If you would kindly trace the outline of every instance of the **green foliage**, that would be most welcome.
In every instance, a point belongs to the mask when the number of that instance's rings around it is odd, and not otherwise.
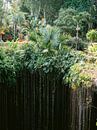
[[[61,75],[63,75],[63,76],[66,81],[67,77],[71,71],[71,67],[80,62],[80,61],[84,62],[86,60],[86,56],[83,52],[79,51],[76,50],[76,51],[70,48],[61,42],[62,41],[61,37],[62,38],[64,36],[63,41],[67,42],[69,38],[69,41],[71,37],[70,35],[63,35],[62,33],[62,37],[61,36],[59,28],[46,25],[48,26],[43,27],[42,25],[38,30],[39,31],[32,31],[30,35],[32,36],[32,38],[29,44],[27,44],[19,45],[15,43],[15,44],[11,42],[10,45],[8,41],[9,46],[1,46],[0,55],[0,82],[6,83],[9,84],[13,84],[17,78],[18,72],[19,72],[25,69],[30,71],[31,72],[40,71],[40,70],[46,73],[50,73],[53,72],[57,77]],[[74,44],[76,40],[77,39],[74,39]]]
[[[44,0],[21,0],[21,8],[22,10],[26,9],[26,11],[41,19],[44,15],[48,23],[52,23],[52,22],[56,17],[60,8],[61,8],[61,4],[62,6],[64,2],[63,0],[55,0],[57,1],[53,0],[48,0],[50,1]]]
[[[41,33],[43,40],[43,44],[44,42],[47,47],[48,45],[48,49],[50,47],[51,48],[55,48],[59,46],[60,42],[59,37],[60,39],[60,30],[56,27],[52,27],[49,25],[47,25],[46,28],[44,28],[40,29],[40,33]]]
[[[6,19],[11,30],[13,30],[14,37],[14,41],[18,32],[21,32],[28,36],[29,36],[29,43],[21,45],[8,41],[6,46],[0,46],[0,83],[14,84],[17,79],[18,72],[25,70],[32,72],[38,71],[42,71],[46,73],[50,73],[52,72],[57,76],[55,77],[63,76],[64,82],[68,84],[72,87],[74,86],[78,87],[82,86],[92,86],[92,79],[96,77],[95,73],[95,69],[97,68],[95,64],[97,60],[96,58],[86,58],[90,55],[78,50],[82,50],[86,49],[86,42],[79,38],[73,37],[71,36],[77,36],[82,37],[86,36],[86,32],[92,27],[93,17],[96,15],[91,16],[93,13],[92,8],[91,8],[87,6],[91,4],[87,0],[83,2],[78,0],[70,1],[71,0],[66,1],[65,5],[66,9],[60,8],[63,3],[63,0],[50,0],[51,1],[43,0],[39,1],[35,0],[21,0],[21,3],[13,3]],[[87,35],[88,40],[96,41],[96,35],[96,31],[91,30]],[[52,22],[56,18],[57,18],[54,23],[58,26],[53,26],[46,24]],[[97,48],[96,47],[91,50],[97,54],[96,52]],[[0,16],[2,22],[2,8],[1,9]],[[59,8],[60,10],[58,19],[57,17]],[[77,30],[77,25],[81,29]],[[67,9],[68,5],[72,8]],[[88,8],[91,10],[88,12],[85,10],[89,10]],[[1,8],[3,3],[0,3]],[[80,6],[83,5],[84,9]]]
[[[75,9],[76,10],[81,12],[85,11],[89,12],[90,15],[91,13],[92,20],[92,24],[90,26],[92,27],[90,28],[95,27],[97,26],[97,19],[96,21],[97,17],[97,2],[94,0],[64,0],[64,7],[66,8],[70,8],[70,7]]]
[[[21,46],[13,43],[11,46],[5,47],[4,46],[0,48],[0,82],[2,83],[13,84],[17,78],[18,72],[19,72],[25,69],[31,72],[36,71],[42,71],[45,73],[49,73],[53,72],[57,77],[61,75],[62,77],[63,75],[64,82],[68,84],[72,87],[77,86],[75,87],[85,86],[83,87],[88,87],[92,85],[92,81],[96,76],[96,75],[95,71],[97,67],[96,66],[94,61],[91,61],[91,63],[87,62],[87,55],[85,55],[85,53],[76,50],[76,51],[66,46],[67,45],[61,46],[61,43],[60,43],[58,48],[57,48],[50,46],[48,47],[44,41],[43,43],[43,39],[41,40],[40,41],[40,45],[39,45],[38,41],[31,41],[31,43],[22,45]],[[50,42],[46,43],[49,44],[49,43]]]
[[[73,65],[73,67],[72,65],[68,74],[68,78],[67,76],[65,81],[70,84],[72,88],[83,87],[91,87],[93,82],[93,79],[95,79],[97,75],[95,71],[97,71],[97,66],[94,64],[93,64],[82,62],[83,63],[78,63]]]
[[[97,51],[97,44],[93,44],[93,45],[88,47],[88,52],[96,53]]]
[[[58,20],[57,18],[54,23],[58,26],[60,27],[63,32],[71,34],[73,36],[77,35],[76,34],[76,28],[78,24],[80,28],[80,30],[81,35],[83,35],[82,32],[85,34],[89,27],[90,27],[91,21],[91,16],[88,12],[84,11],[85,12],[79,12],[74,9],[70,8],[66,9],[60,9],[59,14]],[[84,30],[84,32],[82,31]]]
[[[64,0],[64,5],[66,8],[71,7],[72,7],[78,10],[83,11],[89,10],[92,5],[95,3],[93,1],[95,0],[90,1],[92,0]]]
[[[70,34],[61,34],[60,36],[60,40],[63,45],[64,43],[65,42],[70,39],[72,38]]]
[[[83,50],[87,48],[87,42],[82,40],[81,38],[77,39],[76,37],[72,38],[71,38],[67,40],[66,41],[66,45],[70,46],[72,48],[79,50]]]
[[[59,13],[59,17],[58,18],[54,23],[62,29],[62,31],[67,33],[72,34],[76,32],[76,26],[77,24],[73,18],[75,16],[76,12],[74,9],[69,9],[71,8],[67,9],[61,9]]]
[[[13,50],[9,50],[4,48],[5,49],[0,48],[0,82],[6,83],[4,82],[9,83],[9,81],[11,85],[15,80],[16,72],[15,74],[16,68],[15,70],[14,61],[15,63],[13,56],[10,54],[13,54]]]
[[[37,43],[37,47],[38,46],[42,49],[48,49],[49,51],[53,51],[54,49],[58,49],[60,42],[60,32],[59,28],[50,26],[51,25],[46,25],[48,26],[41,26],[38,28],[37,29],[39,30],[35,30],[29,33],[30,39],[32,41],[36,42]]]
[[[15,46],[5,47],[1,47],[0,54],[0,82],[7,83],[11,83],[15,82],[16,78],[18,72],[22,71],[23,69],[27,69],[31,71],[41,70],[45,72],[45,73],[49,73],[50,72],[55,71],[58,77],[61,74],[66,74],[71,66],[75,63],[76,63],[81,60],[84,56],[80,52],[76,52],[67,47],[56,49],[57,48],[49,49],[48,50],[48,46],[45,46],[45,49],[44,46],[45,43],[40,46],[38,46],[38,43],[32,41],[31,43],[22,45],[23,46]]]
[[[97,31],[93,29],[89,31],[88,32],[86,35],[86,36],[88,40],[93,42],[97,41]]]
[[[18,36],[18,32],[21,32],[23,24],[25,23],[25,13],[20,10],[20,7],[18,2],[17,1],[13,1],[15,2],[12,2],[11,7],[8,11],[7,13],[6,11],[6,18],[5,18],[7,26],[10,30],[11,27],[12,34],[14,38],[14,40],[16,40]]]

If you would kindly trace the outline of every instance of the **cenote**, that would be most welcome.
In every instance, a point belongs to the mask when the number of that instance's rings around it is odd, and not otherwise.
[[[0,0],[0,130],[97,130],[97,0]]]

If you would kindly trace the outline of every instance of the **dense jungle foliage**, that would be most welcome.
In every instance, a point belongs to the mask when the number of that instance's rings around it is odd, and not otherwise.
[[[82,86],[87,87],[91,86],[95,80],[97,75],[97,30],[96,32],[97,24],[97,0],[73,0],[75,1],[67,0],[37,0],[22,0],[18,1],[16,0],[6,1],[0,0],[0,83],[14,84],[17,78],[19,72],[25,69],[29,70],[31,72],[36,71],[40,71],[45,73],[49,73],[51,72],[55,73],[57,77],[62,76],[63,78],[63,83],[74,88]]]

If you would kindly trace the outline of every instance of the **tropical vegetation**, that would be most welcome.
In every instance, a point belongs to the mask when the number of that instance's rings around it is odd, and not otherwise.
[[[0,35],[1,39],[0,46],[0,82],[11,84],[15,83],[19,71],[21,71],[24,69],[30,70],[31,72],[36,71],[43,71],[44,73],[48,73],[52,72],[59,76],[61,75],[63,76],[63,80],[65,84],[70,84],[71,87],[74,86],[78,87],[82,85],[87,87],[91,83],[93,78],[96,78],[95,74],[97,59],[96,57],[97,53],[97,48],[96,44],[97,40],[97,32],[96,30],[97,26],[96,19],[97,5],[96,1],[84,1],[84,2],[77,0],[72,1],[68,0],[69,1],[63,0],[57,0],[55,4],[54,0],[50,1],[44,0],[45,1],[40,0],[38,1],[30,0],[12,1],[14,0],[9,1],[5,1],[1,0],[0,3]],[[91,76],[91,70],[93,74]]]

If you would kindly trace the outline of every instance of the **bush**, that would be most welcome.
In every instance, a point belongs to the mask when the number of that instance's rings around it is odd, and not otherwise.
[[[88,47],[88,51],[91,52],[95,52],[93,53],[97,52],[97,44],[93,44],[93,45]]]
[[[87,32],[89,33],[86,34],[86,38],[90,41],[93,42],[97,41],[97,31],[93,29]]]
[[[68,40],[72,38],[70,34],[63,34],[61,35],[60,36],[60,42],[63,43]]]
[[[89,29],[89,25],[91,24],[92,18],[91,20],[91,15],[87,12],[86,11],[82,12],[80,12],[74,9],[70,8],[66,9],[60,9],[59,13],[59,17],[54,21],[55,25],[57,25],[61,30],[63,32],[71,34],[73,36],[77,35],[76,34],[76,30],[77,24],[79,25],[80,29],[80,34],[81,36],[86,35],[87,30]]]
[[[66,45],[70,46],[72,48],[79,50],[85,50],[83,49],[87,48],[87,43],[80,38],[78,39],[75,37],[72,38],[66,41]]]
[[[93,83],[93,80],[96,79],[97,76],[95,72],[97,71],[97,67],[96,64],[92,64],[83,62],[81,63],[82,62],[78,63],[77,63],[70,67],[70,69],[68,75],[65,80],[65,82],[69,83],[70,84],[72,88],[83,87],[91,87]]]

